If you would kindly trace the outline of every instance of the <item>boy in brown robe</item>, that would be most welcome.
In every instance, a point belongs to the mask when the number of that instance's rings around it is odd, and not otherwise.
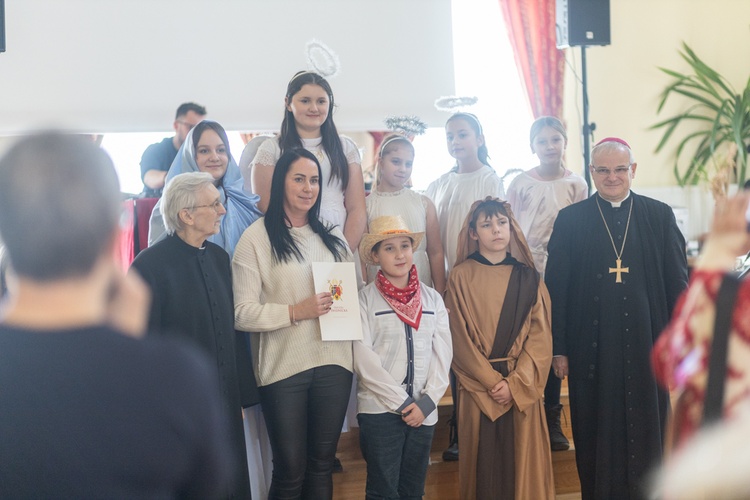
[[[552,359],[549,295],[535,270],[530,251],[507,203],[489,197],[473,204],[459,237],[457,262],[450,276],[446,297],[454,348],[453,368],[458,382],[459,440],[462,444],[459,468],[460,498],[465,499],[553,499],[555,495],[550,446],[542,398]]]

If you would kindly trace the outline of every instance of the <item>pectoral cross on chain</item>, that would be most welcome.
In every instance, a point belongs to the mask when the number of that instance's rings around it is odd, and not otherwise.
[[[617,250],[611,233],[598,201],[598,196],[597,194],[596,203],[608,235],[612,244],[612,247],[616,256],[616,268],[609,268],[609,274],[616,273],[616,283],[623,283],[622,278],[622,273],[629,273],[629,267],[622,268],[621,263],[621,257],[624,251],[630,223],[633,207],[636,201],[631,201],[623,240],[619,253]]]
[[[616,259],[616,268],[609,268],[609,274],[616,273],[616,283],[622,283],[622,278],[621,273],[629,273],[629,267],[621,267],[621,259]]]

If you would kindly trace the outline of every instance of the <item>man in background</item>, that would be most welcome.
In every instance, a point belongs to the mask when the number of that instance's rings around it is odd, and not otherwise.
[[[189,102],[182,104],[178,107],[173,125],[175,132],[174,136],[151,145],[144,151],[140,164],[142,180],[144,184],[143,197],[159,198],[162,194],[167,173],[179,149],[183,144],[188,133],[195,125],[205,118],[206,108],[195,103]]]
[[[54,133],[43,133],[21,139],[0,161],[0,233],[10,265],[9,291],[0,309],[0,498],[217,498],[227,494],[234,478],[227,423],[220,399],[216,372],[199,351],[173,340],[136,338],[144,335],[150,299],[145,284],[133,275],[124,276],[114,261],[120,215],[119,186],[113,163],[103,150],[84,138]]]

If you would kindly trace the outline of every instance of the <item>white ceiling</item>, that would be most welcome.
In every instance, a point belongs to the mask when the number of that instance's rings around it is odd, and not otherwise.
[[[341,73],[331,80],[338,108],[335,121],[340,130],[382,129],[386,115],[416,114],[433,126],[442,126],[446,114],[433,108],[436,97],[454,94],[451,0],[25,0],[6,2],[6,53],[0,53],[0,134],[14,134],[33,127],[62,126],[81,132],[157,131],[170,129],[176,105],[187,100],[207,105],[209,116],[232,130],[276,130],[281,123],[286,82],[296,70],[307,69],[305,43],[314,38],[321,40],[340,56]]]

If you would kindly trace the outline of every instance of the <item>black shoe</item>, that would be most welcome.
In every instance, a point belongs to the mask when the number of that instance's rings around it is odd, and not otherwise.
[[[344,471],[342,464],[339,458],[335,456],[334,460],[333,469],[333,473],[340,473]]]
[[[459,461],[459,453],[458,442],[452,444],[445,450],[442,455],[443,461],[449,462],[450,461]]]
[[[564,451],[569,449],[570,445],[569,441],[563,433],[561,427],[560,419],[562,407],[560,404],[550,408],[545,408],[551,447],[551,451]]]
[[[444,451],[442,455],[443,461],[458,461],[459,459],[458,436],[457,431],[457,427],[454,419],[449,419],[448,424],[450,427],[450,433],[449,437],[450,443],[449,447]]]

